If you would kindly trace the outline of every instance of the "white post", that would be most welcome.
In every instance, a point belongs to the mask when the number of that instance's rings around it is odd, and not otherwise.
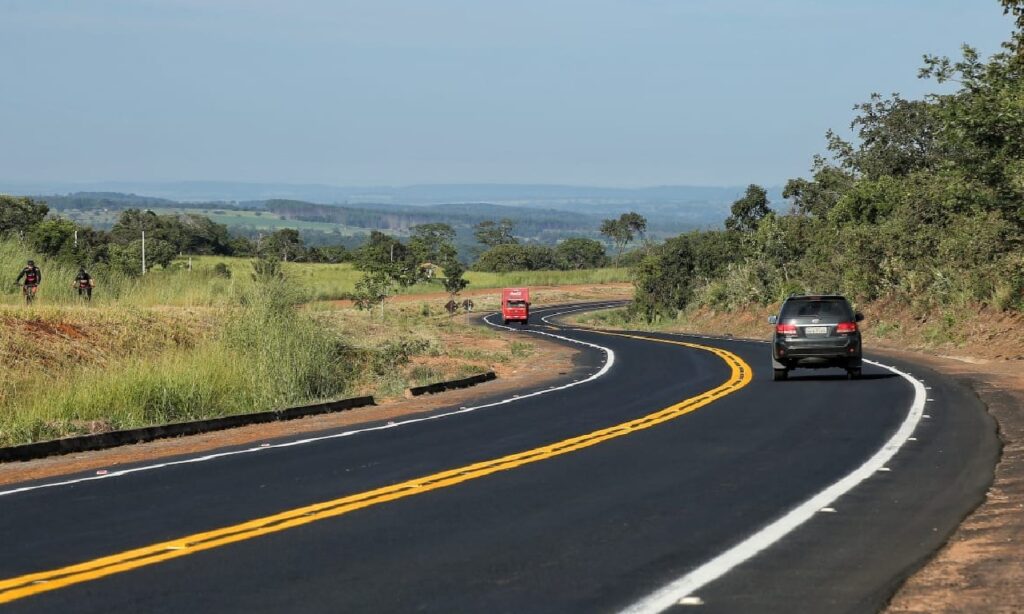
[[[145,237],[145,232],[143,229],[142,234],[142,272],[144,276],[147,272],[146,263]]]
[[[74,245],[77,249],[78,245],[78,232],[77,228],[74,232]]]
[[[189,272],[192,272],[192,259],[191,254],[188,259],[188,268]]]

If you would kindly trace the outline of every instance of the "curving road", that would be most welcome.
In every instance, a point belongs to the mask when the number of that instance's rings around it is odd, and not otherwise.
[[[873,611],[883,604],[903,576],[935,549],[983,496],[999,449],[994,427],[974,395],[922,367],[886,360],[866,367],[864,380],[847,382],[840,371],[799,372],[788,382],[773,383],[764,343],[647,333],[614,334],[539,324],[507,334],[542,334],[582,348],[575,369],[550,389],[525,391],[516,398],[481,398],[476,406],[447,408],[403,422],[362,425],[356,429],[132,467],[102,476],[92,474],[4,487],[0,495],[0,609],[29,612],[194,611],[362,611],[653,612],[668,609],[707,612]],[[546,319],[588,305],[535,310]]]

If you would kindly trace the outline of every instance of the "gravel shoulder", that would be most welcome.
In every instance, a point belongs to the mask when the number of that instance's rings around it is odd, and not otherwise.
[[[1020,360],[1006,361],[932,356],[915,352],[883,350],[887,353],[924,364],[974,389],[998,423],[1003,447],[1000,461],[995,469],[994,481],[982,503],[964,521],[944,546],[920,569],[908,578],[891,600],[885,611],[902,613],[967,612],[1024,612],[1024,366]]]

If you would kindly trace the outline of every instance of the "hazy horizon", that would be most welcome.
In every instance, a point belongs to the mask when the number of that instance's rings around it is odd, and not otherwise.
[[[464,0],[443,0],[427,5],[409,0],[285,3],[278,0],[105,0],[85,5],[49,0],[13,0],[0,9],[0,67],[6,79],[0,110],[8,119],[0,162],[2,184],[210,182],[392,187],[442,184],[553,185],[636,189],[641,187],[777,185],[806,172],[830,128],[842,132],[852,117],[851,107],[875,91],[917,97],[940,86],[914,78],[923,53],[956,55],[962,42],[991,54],[1012,28],[995,1],[966,3],[949,0],[825,4],[811,0],[670,2],[666,0],[499,4]]]

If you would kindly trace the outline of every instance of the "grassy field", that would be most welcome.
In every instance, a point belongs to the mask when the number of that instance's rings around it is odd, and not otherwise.
[[[6,376],[0,381],[0,446],[66,436],[271,409],[317,400],[373,393],[378,400],[401,396],[407,387],[476,374],[530,353],[531,346],[442,313],[440,308],[411,303],[393,306],[384,318],[351,309],[298,309],[287,287],[271,289],[254,288],[236,295],[236,303],[204,308],[159,307],[141,308],[117,303],[104,308],[77,306],[25,308],[0,305],[0,368]]]
[[[188,269],[188,258],[181,258],[168,269],[154,268],[144,277],[133,277],[93,270],[97,285],[94,294],[94,307],[115,303],[146,307],[160,305],[190,307],[216,306],[230,303],[238,293],[244,292],[252,286],[252,259],[209,256],[191,257],[192,269]],[[19,288],[11,284],[28,258],[34,258],[43,271],[44,282],[39,291],[37,305],[70,306],[82,303],[71,285],[78,267],[45,259],[28,251],[15,241],[0,242],[0,281],[6,278],[8,282],[0,283],[0,304],[15,305],[23,303]],[[345,298],[353,291],[362,274],[349,264],[284,263],[284,271],[293,289],[300,293],[304,301],[327,300]],[[466,278],[470,281],[469,290],[519,285],[535,286],[546,285],[594,284],[629,281],[627,269],[610,268],[578,271],[533,271],[502,273],[468,272]],[[400,294],[424,294],[444,291],[439,281],[435,281],[401,289]],[[231,273],[230,278],[218,277],[213,270],[218,263],[226,264]]]
[[[468,290],[521,286],[572,285],[623,282],[630,280],[628,269],[622,268],[605,268],[574,271],[522,271],[505,273],[467,272],[465,278],[470,282]],[[362,274],[347,263],[331,264],[284,263],[285,274],[308,293],[311,300],[326,300],[345,297],[353,291]],[[193,258],[193,270],[200,273],[211,273],[216,263],[224,263],[233,271],[247,271],[251,269],[248,259],[209,256]],[[444,291],[441,283],[436,281],[431,283],[423,283],[399,290],[401,294],[424,294]]]
[[[372,394],[380,399],[399,395],[408,387],[481,372],[530,353],[531,346],[442,313],[439,300],[395,302],[384,314],[361,312],[327,301],[350,293],[361,274],[347,264],[284,264],[286,281],[254,282],[250,260],[196,256],[189,271],[186,260],[139,278],[96,271],[98,283],[92,304],[79,300],[70,284],[78,267],[36,257],[45,278],[36,304],[27,308],[12,281],[30,255],[18,242],[0,242],[0,273],[10,280],[0,288],[0,432],[0,446],[65,436],[255,411],[344,396]],[[623,269],[570,272],[470,273],[471,289],[519,285],[599,284],[627,279]],[[409,294],[439,292],[438,283],[426,283],[404,290]],[[223,261],[233,273],[227,278],[214,274],[214,267]],[[569,294],[547,289],[548,300],[560,300]]]

